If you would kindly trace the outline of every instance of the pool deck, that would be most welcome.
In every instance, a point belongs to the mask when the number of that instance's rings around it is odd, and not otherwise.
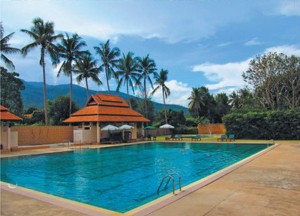
[[[181,215],[189,216],[200,215],[210,216],[213,215],[226,215],[237,216],[244,215],[248,216],[259,215],[300,215],[300,142],[292,141],[276,141],[279,145],[268,152],[210,184],[168,205],[149,214],[150,216]],[[46,216],[59,215],[87,215],[87,214],[52,204],[46,201],[42,201],[9,191],[1,188],[1,215],[42,215]],[[22,151],[5,154],[8,156],[59,152],[63,148],[48,148]],[[107,215],[112,215],[115,213],[107,213]]]

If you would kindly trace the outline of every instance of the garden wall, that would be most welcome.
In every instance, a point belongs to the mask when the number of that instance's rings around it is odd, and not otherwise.
[[[45,144],[62,143],[66,143],[70,141],[72,142],[73,140],[73,127],[67,126],[13,126],[15,127],[11,127],[11,131],[17,131],[18,133],[18,138],[19,146],[26,145],[36,145]]]
[[[226,130],[224,124],[199,124],[198,127],[198,134],[225,134],[226,132]]]

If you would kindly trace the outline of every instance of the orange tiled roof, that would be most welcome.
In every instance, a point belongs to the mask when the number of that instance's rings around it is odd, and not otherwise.
[[[87,103],[87,106],[72,114],[70,118],[69,118],[64,121],[65,123],[80,122],[148,122],[149,120],[145,118],[139,113],[129,108],[129,105],[121,98],[117,96],[107,95],[101,94],[91,95]]]
[[[9,112],[9,110],[5,107],[1,105],[0,106],[0,121],[20,121],[23,119]]]

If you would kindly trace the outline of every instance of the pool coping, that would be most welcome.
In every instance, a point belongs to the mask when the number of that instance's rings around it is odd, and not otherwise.
[[[281,144],[270,144],[271,146],[256,153],[223,169],[216,172],[208,176],[190,184],[182,188],[182,191],[174,195],[171,193],[165,195],[155,200],[133,209],[124,213],[122,213],[91,205],[71,200],[53,195],[41,192],[23,187],[19,186],[12,185],[8,183],[1,181],[0,182],[1,189],[39,200],[58,206],[93,216],[94,215],[98,215],[102,216],[109,215],[131,215],[138,216],[147,215],[170,204],[207,185],[217,180],[250,162],[280,145]],[[224,142],[212,143],[215,144],[220,144],[224,143],[229,144],[250,144],[248,143]],[[53,153],[61,153],[59,152],[49,152],[47,153],[39,153],[35,154],[19,155],[20,157],[33,155]],[[99,147],[100,148],[123,146],[123,145],[115,145],[111,146]],[[261,143],[251,143],[254,144],[269,144],[260,142]],[[134,145],[135,144],[129,143],[124,145]],[[167,143],[173,143],[168,141],[167,141]],[[11,156],[15,158],[15,155]]]

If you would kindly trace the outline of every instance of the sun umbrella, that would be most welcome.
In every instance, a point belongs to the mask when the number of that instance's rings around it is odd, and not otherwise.
[[[124,130],[129,130],[134,128],[134,127],[130,125],[125,124],[121,126],[120,125],[119,129]]]
[[[153,126],[148,126],[143,129],[157,129]]]
[[[172,129],[175,127],[169,124],[165,124],[161,126],[160,127],[160,128],[167,129]]]
[[[119,128],[115,126],[111,125],[108,125],[106,126],[102,128],[101,127],[101,131],[106,131],[119,130]]]

